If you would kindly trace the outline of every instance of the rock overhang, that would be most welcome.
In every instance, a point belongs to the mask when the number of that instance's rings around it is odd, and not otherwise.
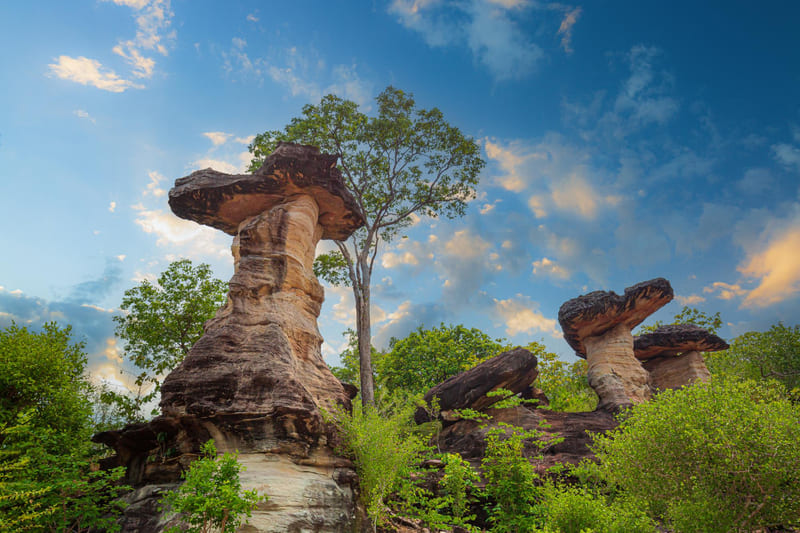
[[[634,352],[637,359],[646,360],[656,357],[669,357],[693,351],[702,352],[711,352],[728,349],[729,345],[720,337],[694,324],[678,324],[662,326],[651,332],[634,338]]]
[[[336,167],[337,155],[321,154],[315,146],[281,143],[255,173],[235,175],[219,172],[210,168],[196,171],[188,176],[177,179],[169,194],[169,205],[177,216],[219,229],[231,235],[236,235],[240,224],[246,219],[264,212],[295,196],[308,195],[314,198],[319,208],[319,223],[323,230],[322,239],[345,240],[363,224],[364,220],[355,198],[346,188],[340,172]]]
[[[595,291],[564,302],[559,310],[558,318],[566,341],[579,357],[586,358],[586,349],[582,340],[587,338],[602,335],[622,323],[631,330],[642,322],[650,315],[673,299],[674,293],[669,281],[663,278],[657,278],[627,287],[622,296],[612,291]]]

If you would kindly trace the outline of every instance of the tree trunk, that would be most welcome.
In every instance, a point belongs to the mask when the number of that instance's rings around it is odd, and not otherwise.
[[[374,393],[374,383],[371,359],[371,328],[370,305],[370,291],[371,271],[364,262],[359,262],[358,267],[361,275],[358,280],[360,287],[353,285],[356,309],[358,345],[360,370],[361,397],[363,406],[374,406],[375,402]]]

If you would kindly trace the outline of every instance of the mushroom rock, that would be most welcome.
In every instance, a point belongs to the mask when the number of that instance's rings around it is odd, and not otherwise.
[[[614,411],[648,400],[651,395],[650,377],[634,354],[632,330],[654,312],[673,299],[673,291],[667,279],[657,278],[626,288],[622,296],[610,291],[596,291],[565,302],[559,310],[559,322],[564,333],[564,338],[580,357],[586,358],[588,366],[587,376],[589,384],[599,396],[598,408]]]
[[[481,410],[500,400],[502,398],[485,396],[488,392],[503,388],[516,394],[526,392],[538,375],[537,358],[529,351],[522,348],[516,348],[493,357],[468,370],[451,377],[429,390],[423,398],[429,407],[436,396],[438,404],[442,419],[450,419],[449,413],[456,409],[470,408],[476,410]],[[426,409],[418,406],[415,416],[415,422],[419,424],[430,421],[430,417]]]
[[[325,294],[312,269],[316,245],[321,238],[343,240],[364,223],[357,204],[344,185],[334,155],[321,154],[316,147],[281,143],[258,171],[250,175],[227,175],[207,168],[177,180],[169,195],[169,204],[177,216],[217,228],[234,236],[232,248],[235,267],[226,304],[204,325],[204,333],[180,364],[163,380],[160,406],[163,414],[147,424],[95,435],[94,441],[107,443],[117,450],[116,463],[128,466],[128,479],[137,486],[174,482],[204,441],[212,437],[220,451],[240,451],[240,461],[248,467],[242,486],[265,492],[271,499],[252,514],[247,531],[303,531],[336,532],[351,529],[354,520],[353,473],[350,461],[336,457],[328,443],[332,436],[320,413],[339,405],[349,409],[353,393],[331,374],[321,355],[322,338],[316,323]],[[172,449],[177,457],[152,463],[144,459],[153,449]]]
[[[709,352],[727,349],[729,346],[724,340],[705,329],[692,324],[664,325],[649,333],[634,338],[634,351],[636,358],[643,361],[643,366],[650,374],[653,389],[661,390],[678,388],[696,381],[706,381],[710,379],[710,374],[700,352]]]

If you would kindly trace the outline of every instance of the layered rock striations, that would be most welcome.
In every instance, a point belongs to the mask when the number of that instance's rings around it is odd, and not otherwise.
[[[624,295],[603,291],[596,291],[565,302],[559,310],[559,320],[566,340],[579,356],[587,359],[588,368],[587,375],[589,384],[599,396],[599,408],[614,411],[648,400],[651,395],[650,377],[634,354],[632,330],[651,314],[673,299],[673,291],[667,279],[657,278],[625,289]]]
[[[117,463],[127,466],[129,481],[142,487],[136,492],[150,494],[154,483],[174,483],[205,440],[212,437],[221,451],[237,450],[248,471],[243,479],[245,488],[257,488],[270,496],[270,501],[259,508],[242,531],[300,531],[335,532],[352,530],[354,517],[353,473],[348,461],[336,457],[328,444],[331,435],[320,411],[338,406],[349,407],[353,391],[345,389],[324,363],[320,349],[322,341],[316,322],[325,295],[312,270],[316,245],[321,238],[344,240],[363,223],[356,201],[346,190],[336,164],[337,156],[322,154],[315,147],[281,143],[255,174],[230,176],[207,168],[177,180],[168,203],[178,216],[223,230],[235,237],[232,247],[235,268],[226,305],[205,326],[205,334],[191,349],[183,362],[166,377],[161,388],[161,415],[149,423],[97,435],[95,440],[115,447]],[[156,518],[132,517],[125,526],[126,531],[159,531],[163,524]],[[167,448],[173,452],[153,462],[144,458]]]
[[[642,360],[642,365],[650,374],[653,388],[657,390],[676,389],[696,381],[708,381],[711,376],[706,366],[701,352],[710,352],[728,349],[728,345],[724,340],[705,329],[692,324],[680,324],[662,326],[649,333],[634,338],[634,351],[636,358]]]

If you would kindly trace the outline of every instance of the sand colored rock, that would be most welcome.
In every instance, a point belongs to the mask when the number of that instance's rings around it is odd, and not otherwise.
[[[162,415],[150,422],[95,436],[95,441],[106,443],[117,451],[103,466],[127,465],[129,482],[138,487],[176,483],[204,441],[213,438],[219,451],[237,451],[248,468],[242,482],[244,489],[261,488],[271,499],[257,509],[244,532],[309,531],[331,533],[351,530],[355,525],[354,473],[349,461],[336,457],[328,443],[336,436],[322,419],[321,409],[349,408],[353,392],[335,378],[321,357],[322,338],[316,323],[325,294],[312,269],[316,246],[321,238],[345,239],[363,223],[353,196],[346,191],[334,155],[322,154],[314,147],[281,143],[254,175],[231,176],[207,169],[178,180],[170,193],[170,206],[178,216],[218,228],[233,235],[234,271],[226,304],[205,326],[204,336],[193,346],[182,363],[165,378],[161,391]],[[141,494],[122,531],[138,531],[143,512],[152,507],[153,491],[139,490]],[[160,519],[148,520],[150,531],[159,531]],[[156,454],[160,461],[146,460]]]
[[[695,381],[706,381],[710,379],[710,374],[700,352],[709,352],[727,349],[728,345],[724,340],[704,329],[691,324],[665,325],[649,333],[636,337],[634,341],[634,351],[637,359],[643,360],[643,366],[650,374],[653,388],[659,390],[679,388]]]
[[[677,356],[655,357],[642,363],[644,368],[650,373],[652,387],[656,390],[676,389],[697,381],[706,382],[711,379],[711,375],[704,361],[701,352],[691,351]]]
[[[612,292],[596,291],[565,302],[559,310],[559,320],[566,340],[578,355],[587,359],[588,368],[587,375],[589,384],[599,396],[598,408],[614,411],[648,400],[651,395],[650,376],[634,355],[632,329],[673,298],[673,292],[668,280],[657,278],[625,289],[623,296]]]

